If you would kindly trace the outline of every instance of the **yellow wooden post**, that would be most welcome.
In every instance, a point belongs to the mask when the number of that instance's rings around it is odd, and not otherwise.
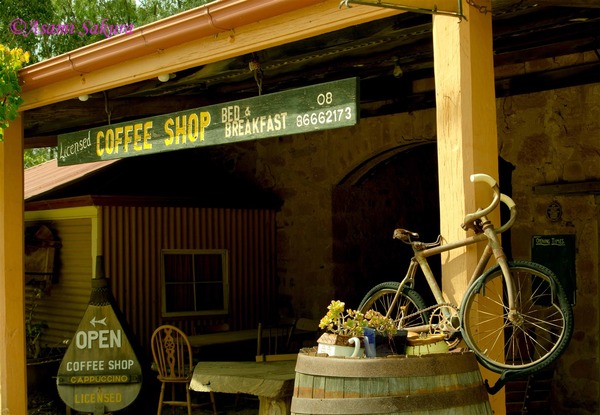
[[[489,204],[491,194],[485,185],[479,184],[475,187],[469,180],[471,173],[487,173],[498,180],[498,153],[492,40],[491,0],[478,0],[476,6],[463,1],[464,19],[448,16],[433,16],[434,65],[437,114],[437,131],[441,234],[449,241],[457,240],[467,236],[460,226],[465,215]],[[459,304],[467,286],[470,275],[484,246],[472,246],[467,248],[453,251],[442,257],[442,279],[443,291],[451,302]],[[505,414],[504,392],[489,397],[495,415]],[[482,375],[493,384],[497,377],[485,370]],[[499,219],[497,211],[489,217],[497,224]]]
[[[26,371],[26,363],[24,321],[24,280],[23,276],[24,214],[23,177],[23,131],[22,120],[18,117],[5,132],[4,142],[0,142],[0,345],[0,413],[27,414]]]

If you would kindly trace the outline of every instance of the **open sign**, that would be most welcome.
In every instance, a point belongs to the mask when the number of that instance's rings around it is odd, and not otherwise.
[[[78,411],[99,414],[121,410],[133,403],[140,391],[142,379],[142,368],[114,308],[106,279],[93,280],[92,296],[95,300],[90,302],[60,365],[57,378],[57,386],[60,397],[69,406]]]

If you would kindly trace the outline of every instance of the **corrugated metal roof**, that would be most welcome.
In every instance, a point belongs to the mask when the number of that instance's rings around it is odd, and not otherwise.
[[[57,158],[24,170],[24,196],[25,200],[38,196],[86,176],[118,161],[117,159],[67,166],[58,167],[57,162]]]

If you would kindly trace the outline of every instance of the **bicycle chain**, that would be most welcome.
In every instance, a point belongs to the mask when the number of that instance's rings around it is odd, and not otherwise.
[[[444,308],[451,308],[455,310],[456,312],[457,317],[458,315],[459,308],[452,304],[448,303],[446,304],[439,304],[433,309]],[[432,324],[433,312],[429,319],[430,331],[431,333],[431,328]],[[458,329],[455,331],[459,331]]]
[[[422,309],[403,318],[403,319],[407,319],[429,311],[444,307],[450,308],[454,309],[459,315],[459,308],[453,304],[449,303],[441,303]],[[450,350],[454,349],[460,342],[461,336],[456,337],[451,340],[451,336],[456,333],[460,333],[460,326],[455,329],[454,333],[450,333],[449,336],[447,332],[445,335],[446,341]],[[429,330],[432,334],[432,323],[431,318],[434,316],[432,315],[429,320]]]
[[[437,308],[440,307],[449,307],[454,309],[458,311],[459,309],[458,307],[453,304],[449,303],[439,303],[441,304],[436,304],[432,306],[427,307],[423,309],[421,309],[414,313],[408,315],[402,318],[401,320],[405,320],[424,313]]]
[[[443,319],[449,324],[444,325],[440,328],[433,329],[434,325],[433,319],[435,315],[435,311],[430,315],[429,326],[429,332],[432,334],[438,333],[442,333],[450,350],[456,348],[460,342],[461,338],[460,329],[460,320],[459,323],[459,328],[455,327],[451,320],[449,322],[444,315]],[[461,319],[458,314],[459,308],[453,305],[449,305],[445,306],[439,306],[437,309],[444,307],[452,308],[456,311],[456,315],[459,320]]]

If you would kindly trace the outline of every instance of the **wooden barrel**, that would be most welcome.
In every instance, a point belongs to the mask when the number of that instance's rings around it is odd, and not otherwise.
[[[295,383],[291,406],[291,414],[424,414],[433,415],[470,414],[477,415],[492,414],[488,396],[475,358],[472,352],[449,353],[365,359],[324,357],[313,354],[299,353],[297,361]]]

